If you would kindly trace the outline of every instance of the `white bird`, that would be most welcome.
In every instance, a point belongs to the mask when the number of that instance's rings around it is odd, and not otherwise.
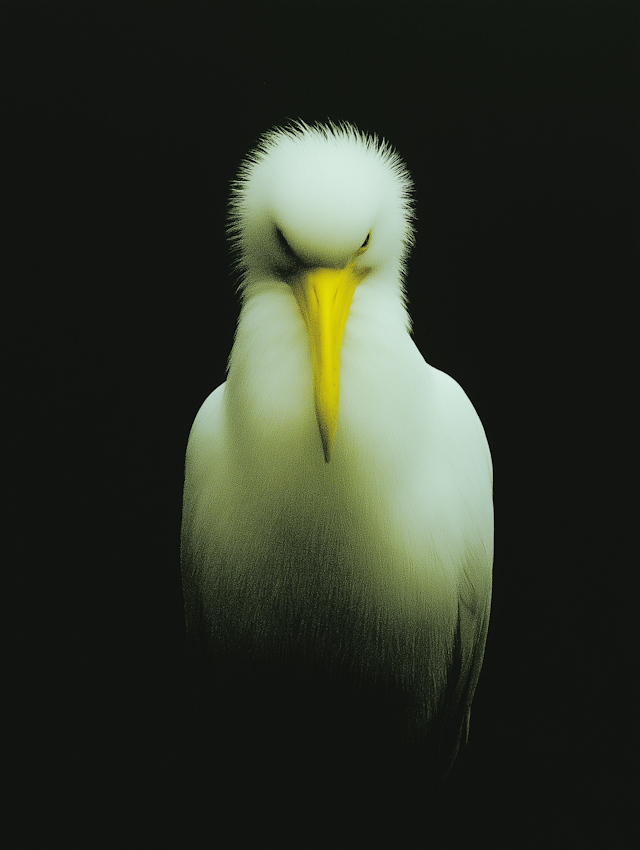
[[[181,550],[187,631],[206,717],[242,718],[238,725],[251,739],[290,736],[353,748],[356,759],[370,747],[419,751],[436,780],[445,776],[467,734],[470,708],[483,659],[489,617],[493,553],[492,462],[483,427],[468,397],[453,379],[425,362],[411,338],[403,284],[405,258],[413,239],[410,178],[398,155],[384,142],[362,135],[352,125],[310,127],[300,123],[268,133],[243,165],[233,189],[231,231],[240,256],[242,305],[226,381],[206,399],[194,422],[187,449]]]

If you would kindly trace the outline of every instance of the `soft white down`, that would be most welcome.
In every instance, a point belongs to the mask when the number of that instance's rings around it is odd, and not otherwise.
[[[182,562],[187,630],[202,698],[219,707],[218,689],[251,688],[253,678],[271,686],[270,705],[287,693],[273,717],[287,714],[292,697],[285,678],[310,670],[315,684],[313,704],[339,682],[340,703],[349,714],[347,695],[399,702],[394,717],[408,746],[429,744],[434,773],[445,775],[466,732],[471,703],[481,667],[489,618],[493,548],[492,462],[483,427],[468,397],[453,379],[425,362],[412,340],[403,287],[404,263],[412,238],[409,176],[398,156],[387,146],[347,125],[312,128],[301,124],[267,134],[244,164],[232,193],[232,236],[240,258],[242,306],[226,382],[210,395],[196,416],[187,449],[182,537]],[[319,269],[348,274],[355,287],[338,353],[339,402],[326,403],[338,415],[334,433],[321,420],[317,370],[326,367],[312,357],[314,327],[304,315],[301,288]],[[246,710],[258,719],[266,705],[259,699]]]

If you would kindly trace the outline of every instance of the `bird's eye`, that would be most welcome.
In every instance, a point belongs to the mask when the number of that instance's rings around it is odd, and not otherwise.
[[[287,256],[291,258],[295,258],[295,253],[289,244],[285,237],[280,228],[276,226],[276,235],[280,246]]]
[[[362,252],[367,249],[368,246],[370,242],[371,236],[371,231],[370,231],[367,236],[360,248],[359,250]]]

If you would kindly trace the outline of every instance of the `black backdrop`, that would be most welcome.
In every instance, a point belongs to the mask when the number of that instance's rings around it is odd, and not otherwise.
[[[417,242],[409,263],[408,289],[416,343],[428,361],[453,375],[467,391],[485,425],[495,464],[496,544],[494,603],[485,666],[474,704],[470,741],[442,801],[453,836],[479,833],[521,847],[522,835],[590,827],[593,815],[581,790],[604,776],[599,760],[604,746],[595,726],[584,736],[585,643],[581,579],[585,515],[576,505],[584,457],[584,422],[591,417],[594,389],[605,380],[604,345],[595,294],[628,273],[624,251],[629,242],[636,12],[632,2],[431,0],[423,3],[6,3],[7,73],[17,192],[12,207],[15,289],[26,296],[14,327],[22,341],[35,339],[36,360],[15,355],[35,417],[20,413],[33,438],[23,478],[35,502],[20,552],[30,578],[27,683],[18,702],[36,754],[22,761],[18,792],[56,800],[49,817],[78,837],[120,830],[134,812],[141,838],[194,818],[181,805],[193,798],[179,562],[182,463],[190,425],[201,402],[223,380],[239,307],[224,234],[229,181],[262,132],[289,119],[348,121],[388,139],[400,151],[413,176],[417,201]],[[213,838],[220,813],[206,804],[202,811]],[[599,667],[602,650],[587,640],[589,670]]]

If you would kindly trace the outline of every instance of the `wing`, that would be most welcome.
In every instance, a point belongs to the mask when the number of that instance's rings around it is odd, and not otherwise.
[[[207,550],[206,539],[212,528],[212,524],[207,522],[207,494],[215,484],[216,466],[221,443],[223,384],[214,391],[204,402],[197,415],[191,430],[186,454],[181,537],[181,568],[186,630],[187,653],[191,676],[196,692],[196,699],[200,701],[200,691],[206,680],[204,672],[208,666],[204,655],[208,641],[208,619],[204,609],[203,586],[206,570],[212,568],[202,553]]]
[[[490,615],[491,597],[491,574],[492,562],[488,561],[481,574],[485,580],[478,586],[470,582],[466,571],[462,591],[459,596],[458,617],[451,660],[448,670],[447,686],[442,698],[441,707],[437,718],[430,731],[437,748],[435,755],[438,766],[438,772],[443,782],[453,765],[461,744],[465,744],[468,740],[471,706],[483,662]]]

